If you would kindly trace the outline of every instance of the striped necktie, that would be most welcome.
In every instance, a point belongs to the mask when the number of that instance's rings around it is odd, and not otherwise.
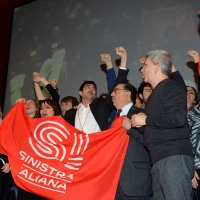
[[[122,112],[122,109],[119,109],[116,113],[113,119],[113,122],[119,117],[121,112]]]

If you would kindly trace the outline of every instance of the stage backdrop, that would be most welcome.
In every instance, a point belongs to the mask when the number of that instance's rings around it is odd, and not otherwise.
[[[109,53],[112,55],[113,65],[116,66],[118,57],[115,53],[116,46],[122,46],[126,48],[128,52],[128,66],[130,70],[129,77],[130,82],[138,87],[142,80],[139,69],[142,66],[138,60],[152,50],[159,49],[164,49],[170,51],[174,58],[175,66],[179,69],[185,80],[187,85],[195,86],[196,81],[192,63],[188,64],[192,59],[187,56],[187,50],[194,49],[200,52],[199,27],[199,20],[198,9],[200,9],[200,0],[156,0],[152,1],[146,0],[126,0],[122,1],[118,0],[79,0],[39,0],[14,9],[8,73],[5,99],[4,114],[6,114],[18,97],[35,97],[33,88],[32,75],[34,71],[38,72],[48,80],[56,77],[59,81],[58,87],[61,98],[70,95],[74,96],[78,98],[78,90],[81,83],[85,80],[93,80],[97,83],[98,89],[98,95],[103,92],[107,92],[107,84],[106,73],[104,72],[105,66],[100,58],[100,53]]]

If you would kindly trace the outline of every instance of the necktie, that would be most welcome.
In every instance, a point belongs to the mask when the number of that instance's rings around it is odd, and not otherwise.
[[[121,112],[122,112],[122,109],[119,109],[116,113],[113,119],[113,122],[119,117]]]

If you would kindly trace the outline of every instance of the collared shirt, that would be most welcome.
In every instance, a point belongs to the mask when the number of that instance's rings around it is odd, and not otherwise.
[[[81,102],[78,107],[78,109],[76,113],[75,122],[75,127],[80,130],[88,134],[101,131],[98,124],[95,119],[90,109],[89,103],[87,108]]]
[[[128,104],[122,108],[122,113],[121,111],[120,116],[125,115],[127,115],[130,109],[133,105],[132,101],[131,103]]]

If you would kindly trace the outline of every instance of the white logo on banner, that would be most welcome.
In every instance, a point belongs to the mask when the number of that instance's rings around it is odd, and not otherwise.
[[[46,122],[42,122],[37,125],[34,131],[33,136],[37,142],[38,143],[34,144],[32,138],[29,138],[29,141],[30,145],[35,153],[40,157],[44,158],[45,159],[55,159],[61,161],[66,157],[67,153],[66,147],[63,145],[59,143],[61,143],[69,137],[70,133],[63,125],[57,122],[53,121],[44,121]],[[88,134],[78,134],[74,133],[74,142],[70,148],[72,148],[71,149],[68,156],[68,161],[64,166],[72,170],[78,170],[82,163],[83,157],[79,155],[84,153],[88,146],[89,142],[89,138]]]
[[[66,148],[62,145],[61,144],[57,145],[57,142],[63,142],[63,140],[67,139],[70,134],[68,130],[61,124],[57,122],[53,121],[46,121],[37,125],[34,131],[33,136],[36,140],[38,142],[34,145],[31,138],[29,138],[29,142],[32,148],[37,155],[43,158],[48,159],[56,159],[61,161],[65,158],[66,154]],[[59,145],[62,148],[58,148]],[[51,146],[52,148],[48,147]]]
[[[61,193],[65,193],[67,188],[67,183],[72,183],[74,179],[73,171],[79,170],[82,164],[83,160],[83,154],[86,150],[88,146],[89,142],[89,138],[88,134],[84,134],[70,133],[63,124],[53,121],[47,121],[39,123],[35,128],[33,134],[34,139],[29,137],[29,143],[31,147],[38,157],[43,158],[47,160],[56,160],[62,162],[66,170],[60,170],[56,163],[56,167],[50,166],[49,163],[40,160],[39,158],[33,157],[23,150],[19,152],[23,165],[17,176],[24,181],[28,183],[44,189],[53,191]],[[65,145],[67,140],[70,136],[72,143]]]

